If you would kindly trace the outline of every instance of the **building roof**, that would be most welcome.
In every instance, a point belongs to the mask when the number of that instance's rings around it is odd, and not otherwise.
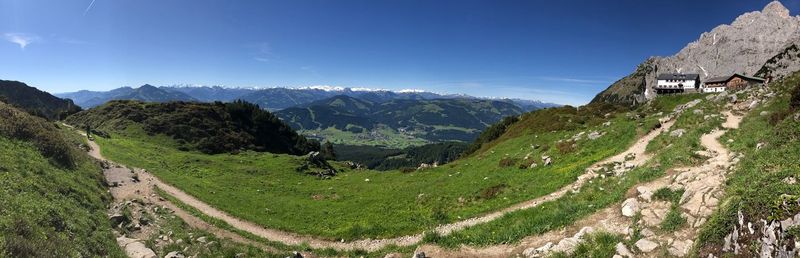
[[[733,78],[734,77],[740,77],[746,80],[760,81],[762,82],[766,80],[764,78],[749,76],[747,76],[737,73],[734,74],[726,76],[722,76],[714,77],[706,79],[705,83],[721,83],[726,82]]]
[[[659,74],[657,78],[657,80],[698,80],[699,78],[699,74],[681,74],[675,73],[677,74]]]
[[[728,75],[730,76],[722,76],[712,77],[705,80],[705,83],[716,83],[725,82],[729,80],[732,76],[733,75]]]

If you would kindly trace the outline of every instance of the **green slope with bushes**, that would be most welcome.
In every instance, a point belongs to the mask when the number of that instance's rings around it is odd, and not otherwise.
[[[117,245],[105,212],[111,197],[103,184],[102,171],[99,165],[76,148],[83,142],[76,136],[71,136],[55,124],[27,114],[0,102],[0,256],[5,257],[125,257]]]
[[[261,109],[256,105],[241,101],[226,103],[217,102],[213,103],[178,102],[162,103],[149,103],[134,101],[117,100],[109,102],[101,106],[75,114],[66,119],[67,123],[83,128],[88,126],[94,130],[107,131],[123,130],[130,126],[141,126],[148,135],[164,134],[174,138],[180,150],[196,150],[210,154],[245,150],[266,151],[274,153],[286,153],[300,155],[319,150],[320,146],[318,142],[307,139],[297,133],[271,113]]]
[[[16,81],[4,80],[0,80],[0,100],[15,107],[25,111],[31,114],[49,119],[62,119],[71,114],[78,112],[81,108],[68,99],[61,99],[43,91],[39,90],[24,83]]]

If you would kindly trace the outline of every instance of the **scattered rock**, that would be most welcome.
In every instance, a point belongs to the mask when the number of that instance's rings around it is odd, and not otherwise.
[[[546,166],[551,165],[552,161],[551,157],[549,156],[541,156],[542,162],[544,166]]]
[[[523,255],[526,257],[541,257],[548,253],[552,248],[555,245],[551,242],[549,242],[544,245],[540,247],[536,248],[532,247],[527,249],[523,251]]]
[[[796,184],[797,182],[795,178],[796,177],[791,176],[789,177],[788,177],[784,179],[783,178],[783,182],[787,184],[792,185]]]
[[[207,242],[207,238],[205,237],[198,237],[196,240],[196,241],[201,243],[205,243]]]
[[[145,244],[137,239],[133,239],[122,236],[117,239],[118,244],[123,247],[128,257],[145,258],[156,258],[158,257],[152,249],[147,248]]]
[[[762,111],[758,114],[761,116],[766,116],[770,114],[770,112],[768,111]]]
[[[636,247],[641,251],[645,253],[648,253],[654,250],[658,247],[658,244],[654,242],[647,239],[639,239],[635,244]]]
[[[609,125],[610,127],[612,123],[610,122],[612,121],[606,121],[608,122],[605,122],[601,125],[608,127]]]
[[[705,158],[709,158],[713,157],[713,155],[712,153],[708,151],[701,150],[699,151],[695,151],[694,154],[700,157]]]
[[[672,243],[672,244],[668,250],[669,253],[674,256],[679,257],[683,257],[687,255],[691,248],[693,244],[693,240],[677,240]]]
[[[386,255],[385,254],[384,258],[402,258],[403,256],[402,254],[398,253],[390,253]]]
[[[686,130],[684,129],[674,129],[670,134],[670,136],[675,137],[682,137],[686,132]]]
[[[601,137],[603,134],[600,133],[596,131],[594,131],[589,134],[588,134],[587,138],[591,140],[595,140]]]
[[[756,149],[759,150],[766,146],[766,143],[764,142],[759,142],[758,144],[757,142]]]
[[[185,258],[185,257],[181,252],[177,251],[172,251],[174,252],[169,252],[168,254],[163,257],[165,258]]]
[[[636,188],[640,198],[643,200],[648,201],[648,202],[651,201],[653,193],[649,188],[642,186],[640,186]]]
[[[629,217],[633,217],[640,209],[638,201],[634,198],[629,198],[623,202],[621,211],[623,216]]]
[[[577,246],[579,242],[577,239],[571,238],[567,238],[563,239],[556,245],[550,250],[553,252],[563,252],[568,254],[572,253]]]
[[[754,100],[750,103],[752,104],[749,104],[748,109],[752,109],[756,107],[759,103],[759,101],[758,100]]]
[[[621,256],[624,257],[629,258],[633,258],[634,256],[634,255],[622,242],[616,244],[616,253]]]
[[[694,109],[696,110],[693,110],[693,114],[698,115],[702,115],[704,113],[703,110],[698,109]]]

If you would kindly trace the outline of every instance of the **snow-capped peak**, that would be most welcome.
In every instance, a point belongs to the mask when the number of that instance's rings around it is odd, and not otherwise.
[[[422,93],[427,92],[427,91],[420,89],[401,89],[403,90],[398,90],[397,93]]]
[[[344,91],[345,89],[344,87],[325,85],[314,85],[312,86],[300,87],[296,89],[309,89],[326,91],[330,92],[337,91]]]

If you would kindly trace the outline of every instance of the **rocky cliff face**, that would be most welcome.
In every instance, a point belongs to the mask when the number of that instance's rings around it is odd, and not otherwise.
[[[800,70],[800,42],[790,44],[790,45],[781,52],[768,60],[764,65],[755,75],[764,78],[771,78],[772,80],[779,79],[791,74],[796,71]]]
[[[721,25],[708,32],[702,34],[698,40],[690,43],[675,55],[667,57],[652,57],[640,65],[634,73],[615,83],[596,97],[592,102],[608,102],[628,104],[634,104],[654,97],[652,90],[648,90],[656,83],[656,76],[660,73],[700,73],[701,79],[735,73],[750,75],[756,74],[768,59],[772,58],[783,51],[793,42],[800,38],[800,16],[790,16],[789,11],[778,0],[769,4],[761,11],[750,12],[740,15],[731,25]],[[630,81],[644,81],[644,83],[630,83]]]

